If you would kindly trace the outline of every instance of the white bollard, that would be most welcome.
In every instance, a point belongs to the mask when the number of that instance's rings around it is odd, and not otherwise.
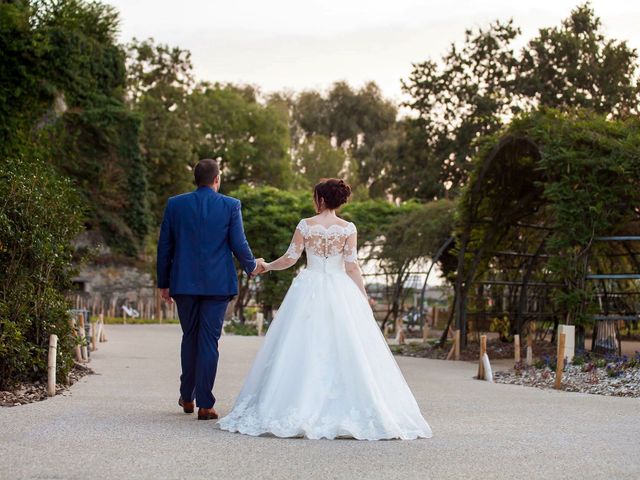
[[[263,335],[264,321],[264,314],[261,312],[257,312],[256,315],[256,319],[258,336],[262,336]]]
[[[575,326],[571,325],[566,325],[562,324],[558,326],[558,344],[561,334],[564,333],[565,335],[564,358],[566,358],[568,362],[572,362],[575,352]]]
[[[483,356],[483,362],[484,376],[485,380],[493,384],[493,380],[492,371],[488,355],[485,353]]]

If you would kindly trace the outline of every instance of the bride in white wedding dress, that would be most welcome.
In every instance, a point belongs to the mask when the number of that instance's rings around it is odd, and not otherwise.
[[[368,440],[429,438],[432,434],[374,318],[367,297],[357,258],[357,234],[355,225],[338,218],[334,212],[350,196],[350,187],[341,180],[330,179],[317,184],[313,196],[319,214],[312,218],[301,220],[297,226],[289,249],[282,257],[266,265],[267,270],[283,270],[295,264],[305,250],[308,264],[294,280],[282,303],[231,412],[219,421],[221,429],[252,435],[272,434],[279,437],[306,437],[310,439],[348,437]]]

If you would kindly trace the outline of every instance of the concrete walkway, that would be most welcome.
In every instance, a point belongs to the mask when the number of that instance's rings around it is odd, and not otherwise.
[[[365,442],[349,440],[315,441],[300,439],[254,438],[218,430],[214,422],[197,421],[194,415],[185,415],[176,407],[180,331],[177,325],[109,326],[109,343],[101,344],[91,363],[98,375],[86,377],[71,389],[72,395],[18,407],[0,409],[0,479],[42,478],[171,479],[185,478],[220,479],[451,479],[569,478],[640,479],[640,402],[636,399],[602,397],[490,384],[472,379],[476,367],[470,363],[403,358],[398,361],[435,435],[429,440]],[[222,356],[216,388],[219,412],[227,413],[260,344],[260,338],[227,336],[222,339]]]

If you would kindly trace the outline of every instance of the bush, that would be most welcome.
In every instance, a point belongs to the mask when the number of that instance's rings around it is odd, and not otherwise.
[[[254,325],[250,325],[245,323],[235,322],[231,322],[224,327],[226,333],[233,334],[241,336],[257,336],[258,334],[257,327]]]
[[[36,154],[16,154],[0,159],[0,387],[5,389],[18,382],[45,378],[47,373],[48,338],[51,333],[59,336],[58,378],[65,378],[72,365],[72,353],[74,339],[71,335],[64,292],[69,288],[72,274],[72,240],[82,229],[82,213],[77,196],[69,182],[58,177],[53,169],[40,160]]]

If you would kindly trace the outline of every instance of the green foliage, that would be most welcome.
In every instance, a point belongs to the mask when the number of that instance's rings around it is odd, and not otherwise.
[[[371,199],[363,201],[349,203],[342,208],[342,215],[346,220],[354,222],[358,229],[358,240],[360,244],[368,243],[371,244],[375,242],[386,234],[389,225],[402,213],[416,208],[418,204],[411,202],[405,203],[398,206],[384,200]]]
[[[138,253],[148,229],[146,168],[141,161],[138,145],[139,121],[124,104],[125,78],[125,52],[116,42],[118,19],[114,8],[101,3],[78,0],[57,0],[7,3],[0,4],[0,43],[13,53],[3,57],[0,78],[0,123],[9,127],[0,140],[0,152],[8,152],[12,141],[32,142],[51,154],[42,156],[57,167],[57,171],[72,178],[82,193],[84,202],[88,206],[87,227],[102,230],[111,245],[119,252],[134,256]]]
[[[3,148],[10,139],[27,124],[32,120],[31,112],[39,107],[42,101],[41,96],[45,94],[40,87],[38,77],[32,73],[41,68],[40,58],[43,49],[31,27],[29,21],[30,8],[26,2],[8,3],[3,2],[0,6],[0,52],[2,52],[0,74],[0,148]]]
[[[423,204],[416,202],[407,202],[397,205],[381,200],[369,200],[350,203],[343,208],[343,217],[355,223],[358,229],[358,241],[360,246],[366,253],[365,261],[375,260],[387,278],[385,294],[389,309],[383,321],[383,325],[391,316],[395,320],[400,313],[400,304],[406,293],[404,286],[413,268],[419,261],[432,258],[443,243],[452,233],[454,205],[451,201],[445,200]],[[446,255],[440,260],[440,267],[445,272],[449,272],[452,267],[452,258]]]
[[[432,257],[451,235],[454,209],[454,202],[443,199],[424,204],[410,203],[405,204],[396,219],[388,225],[384,236],[385,240],[381,250],[380,257],[384,262],[397,268],[403,265],[409,265],[417,260]],[[445,264],[445,273],[451,268],[449,263]]]
[[[80,201],[69,182],[60,179],[52,168],[32,151],[24,149],[22,153],[0,159],[0,264],[0,388],[5,388],[16,382],[44,378],[47,373],[47,358],[49,335],[56,334],[59,338],[58,374],[64,379],[72,364],[71,353],[74,344],[66,311],[68,307],[63,294],[69,286],[72,272],[72,240],[82,229]]]
[[[280,257],[286,252],[297,224],[300,219],[314,214],[311,194],[307,192],[289,192],[270,187],[251,188],[247,186],[243,186],[230,194],[242,201],[243,217],[246,235],[250,241],[254,254],[258,257],[262,257],[270,261]],[[268,316],[272,308],[278,305],[289,287],[295,273],[295,267],[283,271],[275,272],[259,277],[257,297],[259,304],[262,306]],[[245,298],[245,291],[239,294],[238,309]],[[246,276],[240,274],[241,286],[246,289]],[[239,309],[238,316],[242,318],[242,313]]]
[[[501,341],[506,342],[510,341],[509,337],[510,327],[510,320],[506,317],[501,318],[492,318],[489,328],[490,331],[498,333]]]
[[[193,185],[192,167],[196,161],[195,143],[189,106],[189,89],[193,87],[192,68],[189,52],[179,49],[156,44],[151,40],[140,42],[135,40],[128,47],[128,60],[127,64],[128,90],[134,112],[139,113],[142,123],[140,141],[144,163],[149,176],[152,180],[149,184],[149,204],[155,218],[155,224],[159,224],[167,199],[190,189]]]
[[[256,326],[238,322],[231,322],[224,327],[226,333],[238,335],[243,336],[258,336],[258,331]]]
[[[589,109],[601,114],[621,118],[638,113],[640,101],[640,84],[637,73],[637,53],[624,42],[608,39],[603,34],[600,20],[587,3],[576,8],[560,27],[542,29],[518,54],[514,48],[521,31],[511,22],[495,22],[486,29],[467,30],[462,47],[452,45],[441,62],[427,61],[415,64],[412,73],[403,85],[411,100],[407,105],[416,111],[425,134],[425,155],[439,166],[439,180],[444,184],[450,184],[455,192],[466,183],[471,159],[477,153],[476,144],[478,137],[492,134],[500,130],[505,122],[521,111],[545,106],[565,109],[578,107]],[[410,189],[413,180],[410,176],[406,178]]]
[[[158,319],[148,318],[135,318],[111,317],[104,317],[105,324],[156,324],[160,323],[172,324],[178,324],[180,320],[168,318],[164,319],[160,322]]]
[[[501,134],[485,138],[475,159],[469,183],[458,202],[457,217],[459,238],[469,237],[468,252],[479,252],[477,265],[473,265],[474,253],[468,253],[465,259],[465,273],[478,278],[488,273],[503,279],[513,268],[507,260],[493,258],[492,251],[518,251],[532,253],[542,244],[548,258],[534,265],[531,280],[561,283],[565,288],[554,290],[552,310],[566,317],[569,323],[580,325],[587,321],[594,285],[584,282],[585,275],[589,273],[586,255],[590,250],[596,253],[613,253],[610,245],[592,246],[593,238],[627,231],[637,221],[640,202],[640,124],[637,119],[611,120],[599,115],[580,111],[564,114],[554,110],[543,109],[516,118]],[[596,269],[605,268],[605,272],[629,272],[623,256],[606,257],[606,264],[594,265]],[[515,223],[524,222],[552,227],[551,231],[514,228]]]
[[[345,165],[346,160],[346,156],[343,150],[333,148],[329,139],[321,135],[313,135],[305,140],[298,152],[298,162],[307,185],[310,187],[314,186],[321,178],[335,178],[339,176]]]
[[[626,42],[606,38],[603,32],[602,23],[588,2],[575,8],[559,27],[540,29],[538,36],[531,40],[523,50],[518,67],[517,89],[519,93],[538,105],[562,109],[579,107],[592,110],[598,113],[619,118],[638,112],[640,97],[640,86],[636,73],[638,56],[636,51],[628,46]]]
[[[294,157],[298,158],[307,152],[310,139],[321,136],[330,140],[334,146],[334,150],[345,155],[348,177],[354,186],[362,186],[373,197],[381,197],[389,185],[381,174],[389,159],[380,155],[376,147],[379,143],[388,141],[389,131],[396,123],[397,110],[394,104],[383,98],[378,86],[371,81],[357,91],[344,82],[336,82],[325,95],[315,91],[303,91],[291,103],[291,126],[294,151],[301,144],[302,148],[294,152]],[[315,184],[317,178],[308,180]],[[335,170],[335,166],[328,170]]]
[[[199,158],[219,158],[222,174],[222,189],[227,192],[231,191],[244,184],[261,185],[269,185],[279,188],[288,188],[292,181],[291,160],[289,154],[289,137],[288,126],[279,109],[258,103],[250,90],[241,90],[230,85],[224,86],[203,84],[189,96],[190,110],[195,120],[196,150]]]

